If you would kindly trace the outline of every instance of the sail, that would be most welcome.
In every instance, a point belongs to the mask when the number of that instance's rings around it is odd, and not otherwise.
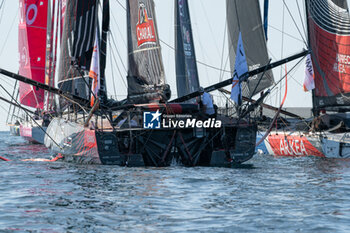
[[[259,1],[257,0],[226,0],[227,17],[229,44],[230,65],[232,73],[234,72],[234,68],[236,55],[236,51],[239,35],[240,31],[241,32],[248,65],[250,71],[268,64],[269,60],[264,32],[264,29],[261,17]],[[246,97],[251,97],[272,85],[274,81],[272,71],[267,71],[262,78],[263,73],[249,78],[247,82],[242,82],[242,95]]]
[[[128,45],[128,74],[127,78],[128,84],[128,99],[132,102],[151,102],[168,99],[171,96],[165,96],[167,87],[165,83],[165,79],[163,63],[161,55],[161,49],[159,41],[156,20],[153,0],[127,0],[127,11]]]
[[[327,107],[342,106],[350,106],[350,19],[346,0],[306,0],[308,19],[309,39],[315,78],[314,104],[314,108],[319,109]]]
[[[64,22],[61,48],[60,63],[58,81],[58,87],[62,90],[89,100],[90,96],[91,81],[88,75],[91,61],[95,38],[95,32],[97,24],[97,0],[71,0],[65,2]]]
[[[192,30],[190,17],[188,4],[188,0],[175,0],[175,34],[176,66],[177,93],[179,97],[189,94],[198,90],[200,85],[199,84],[198,74],[196,60],[195,50],[193,42]]]
[[[20,18],[18,36],[18,46],[20,58],[19,67],[19,74],[26,77],[45,84],[45,69],[46,47],[47,26],[48,10],[48,1],[24,0],[19,0]],[[20,97],[20,103],[27,106],[42,109],[44,104],[44,90],[35,88],[32,86],[21,82],[19,87]]]

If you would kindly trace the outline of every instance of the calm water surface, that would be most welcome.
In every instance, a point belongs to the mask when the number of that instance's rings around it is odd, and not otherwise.
[[[176,232],[251,232],[255,231],[272,232],[350,232],[350,160],[329,160],[311,157],[307,158],[275,158],[269,155],[257,155],[244,166],[237,168],[195,168],[173,167],[157,169],[153,168],[126,168],[122,167],[82,165],[60,162],[21,162],[20,159],[37,158],[50,158],[50,153],[42,146],[28,144],[18,137],[11,136],[7,133],[0,133],[0,155],[14,161],[8,162],[0,161],[0,232]]]

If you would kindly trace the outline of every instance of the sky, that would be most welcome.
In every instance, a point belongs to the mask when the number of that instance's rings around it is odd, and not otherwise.
[[[230,73],[217,70],[204,65],[202,63],[229,71],[227,33],[225,32],[226,20],[225,0],[189,0],[190,11],[195,47],[198,63],[198,69],[201,86],[205,87],[226,79],[230,78]],[[306,46],[303,40],[306,38],[303,24],[305,25],[303,0],[285,1],[287,6],[285,7],[282,0],[270,0],[268,39],[268,52],[273,62],[285,57],[301,52]],[[106,70],[108,94],[115,96],[119,99],[125,98],[127,93],[126,82],[127,55],[126,40],[126,13],[124,8],[125,0],[110,0],[111,6],[111,34],[110,39],[113,45],[113,53],[117,62],[112,62],[111,56],[107,58],[109,62]],[[18,51],[17,47],[18,33],[18,0],[0,0],[1,7],[0,12],[0,67],[16,73],[18,69]],[[161,40],[162,52],[166,78],[172,90],[172,96],[176,97],[175,63],[174,42],[174,0],[154,0],[156,7],[156,14],[158,25],[158,33]],[[302,87],[305,70],[304,60],[299,67],[288,76],[288,87],[286,107],[311,107],[311,94],[303,92]],[[266,103],[276,106],[280,103],[280,95],[284,95],[284,80],[281,87],[283,91],[279,92],[279,85],[267,99]],[[8,130],[6,119],[9,106],[0,101],[0,130]],[[14,81],[9,78],[0,75],[0,83],[8,90],[12,91]],[[274,68],[273,72],[276,81],[284,75],[284,68]],[[213,93],[217,104],[226,102],[225,97],[217,93]],[[291,69],[296,62],[287,64],[287,70]],[[0,96],[8,98],[2,89],[0,91]],[[262,7],[264,0],[259,0]],[[300,8],[300,15],[298,9],[298,4]],[[294,17],[290,17],[289,11]]]

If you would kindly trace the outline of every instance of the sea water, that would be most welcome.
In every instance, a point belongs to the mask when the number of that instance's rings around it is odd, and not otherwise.
[[[338,159],[325,159],[313,157],[295,158],[279,158],[264,154],[256,156],[245,164],[234,168],[194,167],[190,168],[175,166],[164,168],[130,168],[114,166],[84,165],[62,162],[22,162],[21,159],[38,158],[50,158],[50,154],[44,146],[28,144],[19,137],[11,136],[6,132],[0,134],[0,156],[13,160],[9,162],[0,161],[0,232],[185,232],[296,232],[350,232],[350,160]]]

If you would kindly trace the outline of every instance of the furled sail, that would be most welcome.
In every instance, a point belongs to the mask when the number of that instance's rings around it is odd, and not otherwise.
[[[52,10],[51,12],[50,0],[48,8],[47,29],[47,35],[46,56],[45,79],[45,84],[54,87],[55,85],[55,76],[57,56],[57,52],[58,30],[59,20],[57,20],[60,14],[59,1],[53,0],[52,3]],[[45,93],[44,110],[53,110],[55,105],[55,99],[54,94],[46,91]],[[57,6],[57,11],[56,9]]]
[[[106,63],[107,51],[107,38],[109,30],[110,22],[110,7],[109,0],[104,0],[103,2],[103,6],[102,27],[102,33],[100,45],[101,48],[100,53],[100,86],[99,95],[101,99],[106,100],[107,98],[107,89],[105,74]]]
[[[20,17],[18,37],[18,46],[20,57],[19,74],[36,81],[43,83],[45,82],[45,68],[46,46],[47,27],[48,9],[48,1],[26,0],[19,0],[20,13]],[[19,87],[20,93],[20,103],[31,107],[42,109],[44,104],[44,90],[36,88],[30,85],[21,82]]]
[[[198,74],[196,60],[195,50],[193,42],[192,30],[188,4],[188,0],[175,0],[175,30],[176,70],[177,92],[179,97],[189,94],[198,90],[200,85],[199,84]]]
[[[315,78],[314,105],[315,109],[338,106],[350,106],[350,19],[347,2],[346,0],[306,0],[308,18],[309,40],[311,48],[311,52]]]
[[[64,22],[62,40],[59,72],[58,83],[58,87],[63,90],[84,98],[89,99],[90,97],[90,89],[91,82],[88,73],[90,66],[94,44],[97,22],[97,14],[98,0],[71,0],[66,1]]]
[[[156,20],[153,0],[127,0],[127,14],[128,48],[128,74],[127,78],[128,84],[128,97],[129,101],[138,103],[145,102],[150,102],[166,100],[170,98],[170,92],[168,92],[168,85],[165,84],[165,79],[163,63],[161,55],[161,49],[159,41]]]
[[[241,32],[249,70],[252,70],[267,65],[269,60],[264,32],[264,28],[261,17],[259,0],[226,0],[227,17],[229,44],[230,65],[232,73],[234,72],[234,67],[236,55],[236,51],[239,35],[240,31]],[[263,73],[249,78],[247,82],[242,82],[242,95],[246,97],[251,97],[272,85],[274,81],[272,71],[267,71],[262,78]]]

